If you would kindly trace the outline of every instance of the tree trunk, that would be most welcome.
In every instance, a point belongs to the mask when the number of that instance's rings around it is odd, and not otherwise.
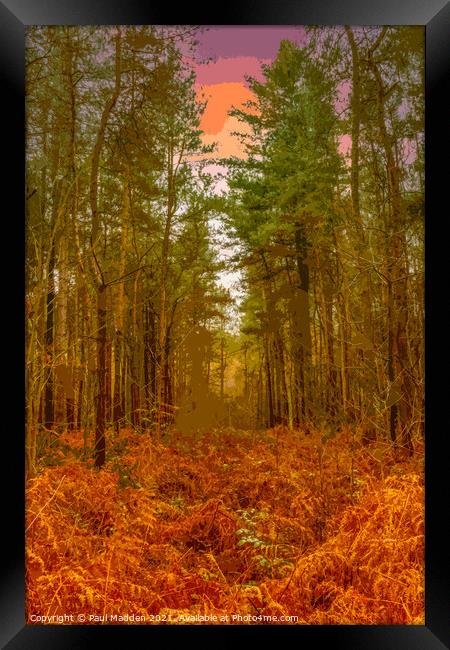
[[[93,275],[96,280],[97,296],[97,354],[98,390],[96,414],[95,439],[95,465],[98,469],[104,465],[106,452],[105,442],[106,392],[107,388],[106,379],[106,286],[102,270],[96,255],[96,247],[100,234],[100,219],[98,211],[98,180],[100,159],[104,141],[106,129],[110,115],[119,97],[121,86],[121,38],[120,29],[117,29],[115,41],[115,85],[112,95],[106,104],[102,113],[92,158],[90,182],[90,203],[92,219],[91,238],[91,244]]]
[[[106,286],[100,285],[97,295],[98,300],[97,307],[97,330],[98,334],[97,349],[97,362],[98,384],[97,404],[96,413],[95,448],[95,466],[98,468],[102,467],[105,461],[106,449],[105,439],[107,382],[106,375],[107,370],[106,365],[106,358],[107,354],[106,345],[107,340],[106,335],[107,331],[106,326]]]
[[[53,237],[51,245],[50,256],[48,271],[48,278],[46,302],[47,313],[46,316],[46,332],[45,336],[46,348],[46,372],[45,395],[44,418],[44,424],[47,429],[52,429],[54,422],[54,392],[53,367],[53,347],[54,325],[55,287],[54,281],[55,263],[55,245]]]
[[[126,298],[125,291],[125,280],[118,282],[117,293],[116,328],[115,365],[114,399],[113,406],[113,417],[116,429],[118,431],[125,415],[123,406],[122,385],[122,378],[124,366],[125,348],[124,342],[125,338],[125,317],[124,319]],[[120,249],[118,271],[119,278],[125,276],[126,262],[126,256],[128,248],[130,208],[130,171],[127,165],[124,173],[123,188],[121,222],[121,230]]]
[[[159,291],[159,372],[157,378],[157,442],[161,443],[161,433],[162,415],[161,410],[164,391],[166,380],[165,374],[167,370],[166,357],[166,316],[167,286],[168,260],[174,205],[174,198],[173,177],[174,153],[173,142],[168,145],[168,178],[167,185],[168,191],[166,217],[162,246],[160,284]]]
[[[386,159],[386,167],[391,211],[390,216],[390,237],[389,274],[391,311],[389,325],[388,360],[389,368],[389,382],[394,381],[399,388],[399,400],[390,405],[390,431],[391,439],[395,440],[398,427],[401,433],[401,440],[408,452],[412,453],[410,405],[409,403],[411,387],[409,379],[409,365],[407,338],[408,308],[407,299],[407,285],[408,269],[404,253],[405,241],[403,209],[401,197],[400,176],[392,145],[393,140],[386,127],[385,108],[386,91],[380,70],[373,59],[373,48],[369,52],[369,65],[373,72],[377,87],[377,108],[378,126]]]
[[[351,107],[351,117],[352,121],[351,132],[352,137],[351,152],[351,191],[353,214],[360,236],[364,240],[364,234],[360,211],[359,184],[359,146],[361,115],[361,90],[359,53],[352,29],[347,25],[345,29],[351,49],[352,57],[352,84]]]
[[[295,225],[295,249],[297,268],[299,280],[298,286],[298,290],[294,299],[294,322],[296,326],[295,337],[297,371],[296,371],[301,403],[301,417],[305,422],[307,414],[307,398],[306,383],[310,370],[311,342],[309,305],[309,268],[306,262],[307,252],[307,243],[304,233],[303,227],[298,221]]]
[[[224,397],[224,388],[225,368],[226,367],[225,360],[224,341],[223,332],[220,341],[220,398],[223,403]]]
[[[269,344],[266,336],[265,356],[266,374],[267,397],[268,415],[267,424],[268,428],[273,428],[275,424],[273,398],[272,373],[271,368],[269,352]]]

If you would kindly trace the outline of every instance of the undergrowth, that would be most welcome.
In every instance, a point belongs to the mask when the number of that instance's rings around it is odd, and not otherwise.
[[[360,445],[349,430],[325,441],[319,432],[306,436],[278,428],[262,433],[225,430],[189,440],[174,437],[167,446],[153,444],[147,435],[126,430],[110,435],[108,464],[100,471],[93,470],[91,461],[82,461],[83,432],[61,433],[58,443],[65,456],[58,464],[46,467],[27,485],[27,614],[52,615],[90,613],[101,616],[105,614],[168,615],[176,623],[180,615],[231,614],[296,615],[300,624],[424,624],[423,448],[419,442],[411,459],[387,444]],[[59,456],[55,444],[51,454]]]

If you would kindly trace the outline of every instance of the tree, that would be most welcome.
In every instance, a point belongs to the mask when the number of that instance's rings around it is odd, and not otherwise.
[[[275,294],[281,290],[276,285],[283,278],[284,309],[290,322],[290,353],[294,374],[291,400],[296,425],[310,417],[311,365],[310,283],[311,248],[317,245],[319,232],[323,232],[332,218],[332,198],[340,168],[335,138],[336,117],[332,105],[334,82],[326,78],[323,70],[311,58],[308,52],[284,40],[274,64],[264,68],[265,82],[251,81],[251,88],[257,99],[244,110],[233,111],[234,115],[252,128],[247,144],[248,159],[243,162],[230,161],[234,174],[230,183],[240,208],[232,212],[231,223],[237,236],[252,255],[257,253],[261,266],[265,300],[265,313],[270,316],[266,326],[274,332],[280,330],[281,324],[273,321]],[[271,343],[266,339],[265,350],[269,414],[273,409],[273,383],[271,375],[271,347],[279,369],[277,375],[278,393],[282,394],[286,380],[281,339],[278,334]],[[287,407],[281,406],[284,415],[269,416],[269,422],[286,418]]]

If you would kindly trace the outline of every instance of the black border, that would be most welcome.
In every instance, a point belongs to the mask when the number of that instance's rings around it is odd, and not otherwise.
[[[1,511],[3,577],[0,592],[0,642],[7,650],[69,648],[92,648],[105,641],[105,634],[118,642],[144,644],[163,633],[165,643],[193,641],[192,632],[219,631],[224,641],[261,630],[258,626],[50,626],[24,625],[24,453],[22,420],[19,415],[24,413],[23,351],[24,221],[24,27],[36,24],[207,24],[213,25],[366,24],[394,24],[425,25],[426,33],[426,384],[426,626],[270,626],[263,631],[279,634],[287,628],[297,642],[329,644],[338,648],[373,650],[437,650],[450,647],[450,588],[448,542],[445,526],[450,498],[448,471],[449,456],[445,452],[446,439],[450,431],[446,400],[449,393],[448,370],[450,366],[447,299],[448,255],[444,226],[449,217],[450,145],[449,130],[450,107],[444,100],[450,89],[450,2],[443,0],[298,0],[295,5],[292,0],[240,0],[238,8],[227,2],[216,15],[189,2],[174,11],[166,4],[140,0],[4,0],[0,4],[0,63],[2,104],[6,114],[3,120],[3,189],[0,206],[9,196],[9,208],[3,210],[2,229],[7,228],[2,254],[3,268],[2,294],[4,309],[2,322],[7,328],[1,351],[9,354],[2,364],[7,381],[1,421],[4,425],[2,476],[5,480]],[[11,319],[11,310],[22,320],[17,327]],[[11,258],[5,262],[5,252],[12,252]]]

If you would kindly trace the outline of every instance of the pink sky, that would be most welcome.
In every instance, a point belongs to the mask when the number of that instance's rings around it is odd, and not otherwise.
[[[233,107],[239,108],[254,97],[249,88],[245,78],[250,76],[263,81],[262,65],[271,63],[276,56],[282,39],[289,39],[301,44],[305,42],[305,30],[303,26],[251,27],[238,26],[230,27],[226,26],[220,27],[211,26],[202,30],[198,38],[197,54],[206,63],[196,63],[195,68],[197,77],[196,86],[199,97],[208,99],[208,104],[202,119],[201,128],[204,132],[203,139],[206,145],[217,141],[218,147],[213,157],[244,156],[242,147],[238,139],[231,134],[234,130],[244,131],[245,127],[234,118],[228,115],[228,111]]]
[[[196,65],[197,84],[202,85],[209,85],[217,83],[235,82],[244,83],[244,75],[249,75],[256,78],[260,81],[264,80],[261,68],[261,63],[270,64],[273,59],[259,59],[253,56],[239,56],[237,57],[220,57],[215,61],[205,64]]]
[[[203,140],[205,144],[217,143],[217,151],[210,158],[216,158],[235,156],[241,158],[245,156],[242,145],[236,137],[232,135],[234,131],[244,131],[245,126],[227,114],[232,107],[242,107],[245,102],[254,98],[246,80],[246,76],[254,77],[259,80],[263,80],[261,65],[272,63],[276,56],[282,39],[289,39],[301,45],[305,42],[305,29],[301,27],[275,27],[271,28],[247,27],[224,27],[210,29],[202,32],[199,39],[198,54],[203,59],[209,59],[209,63],[196,63],[196,87],[199,99],[209,99],[200,126],[204,133]],[[222,285],[234,291],[236,299],[239,300],[239,290],[242,280],[240,271],[231,271],[229,269],[220,273],[218,279]],[[215,189],[218,193],[226,192],[227,186],[225,168],[215,163],[207,165],[206,171],[216,178]],[[340,146],[342,153],[346,153],[352,144],[347,136],[342,139]],[[231,248],[221,247],[221,259],[226,260],[229,252],[237,253]],[[340,90],[342,106],[348,97],[348,88],[344,87]]]
[[[201,124],[205,144],[217,143],[218,147],[213,156],[217,158],[230,156],[245,157],[240,141],[232,134],[235,130],[244,131],[246,127],[227,114],[232,107],[239,108],[254,97],[249,88],[245,77],[250,76],[263,81],[262,65],[271,63],[276,58],[281,39],[289,39],[301,45],[306,41],[305,28],[301,26],[253,27],[225,27],[208,27],[200,33],[197,51],[199,57],[208,62],[195,64],[196,76],[196,86],[199,98],[207,99],[208,103]],[[350,83],[344,83],[338,90],[339,98],[336,107],[338,111],[342,110],[348,101]],[[342,154],[347,155],[352,144],[350,136],[342,136],[339,147]]]

